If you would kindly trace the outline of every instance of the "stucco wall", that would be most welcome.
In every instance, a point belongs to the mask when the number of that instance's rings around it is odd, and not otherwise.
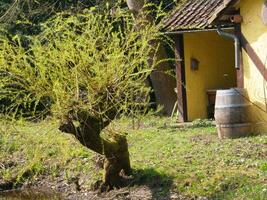
[[[236,86],[236,75],[234,67],[234,46],[233,41],[221,37],[215,32],[203,32],[199,33],[188,33],[184,34],[184,49],[185,57],[186,79],[187,100],[188,116],[188,120],[192,121],[199,118],[207,118],[207,107],[208,101],[206,93],[206,90],[211,89],[223,89],[232,87]],[[196,71],[192,71],[190,68],[190,62],[191,58],[195,58],[199,60],[199,69]]]
[[[262,0],[242,0],[240,4],[240,11],[243,18],[243,22],[241,28],[243,34],[250,44],[261,60],[266,66],[267,60],[267,26],[262,22],[261,15],[262,6],[264,1]],[[267,95],[267,84],[263,77],[257,68],[247,54],[243,50],[244,72],[244,84],[245,88],[247,88],[249,95],[251,101],[262,109],[267,111],[266,104],[266,97],[265,92]],[[267,133],[267,114],[255,106],[254,105],[251,113],[252,119],[256,122],[255,131],[263,133],[263,132]]]

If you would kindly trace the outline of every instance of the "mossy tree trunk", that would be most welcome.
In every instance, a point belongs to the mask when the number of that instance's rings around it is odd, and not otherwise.
[[[103,138],[100,134],[103,129],[108,125],[110,121],[104,122],[100,119],[92,117],[78,117],[76,120],[80,123],[76,128],[72,119],[67,119],[63,122],[61,124],[59,129],[63,132],[73,134],[79,140],[81,144],[93,151],[97,153],[105,156],[104,170],[105,170],[103,179],[104,185],[110,188],[117,187],[121,186],[123,182],[123,175],[130,175],[131,170],[128,147],[126,136],[115,134],[109,135],[108,139]]]

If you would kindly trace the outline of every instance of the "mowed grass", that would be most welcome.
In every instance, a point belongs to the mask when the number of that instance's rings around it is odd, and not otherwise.
[[[192,126],[181,127],[169,118],[149,117],[142,120],[138,129],[133,129],[131,120],[122,120],[114,125],[116,129],[128,133],[128,139],[132,165],[136,179],[136,184],[148,184],[152,187],[161,187],[162,194],[166,195],[171,191],[190,198],[201,197],[206,197],[210,199],[267,199],[267,136],[260,136],[231,140],[218,140],[215,127],[208,123],[198,122]],[[24,123],[13,125],[1,120],[0,145],[0,182],[14,180],[18,183],[33,182],[40,176],[56,177],[62,175],[67,179],[71,180],[78,176],[86,175],[88,187],[102,176],[102,171],[96,170],[91,159],[94,154],[80,145],[72,136],[61,133],[57,130],[57,123],[49,121],[40,123]]]

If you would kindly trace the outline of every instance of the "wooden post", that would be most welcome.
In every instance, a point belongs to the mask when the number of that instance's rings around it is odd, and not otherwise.
[[[257,53],[250,44],[242,33],[241,34],[241,43],[242,47],[249,57],[254,64],[257,68],[266,81],[267,81],[267,75],[265,65],[258,55],[257,54]]]
[[[176,34],[173,38],[175,43],[175,51],[176,69],[177,89],[177,93],[178,111],[179,115],[178,117],[178,121],[181,122],[185,122],[188,120],[187,113],[187,104],[186,93],[185,82],[186,84],[185,75],[185,69],[184,56],[184,52],[183,35],[181,34],[177,35]]]

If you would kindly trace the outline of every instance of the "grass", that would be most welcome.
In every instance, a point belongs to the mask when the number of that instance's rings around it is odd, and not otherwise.
[[[190,127],[180,127],[171,120],[167,118],[150,117],[143,120],[138,130],[133,129],[130,120],[122,120],[116,126],[120,131],[127,131],[132,165],[138,183],[147,182],[152,187],[161,187],[164,195],[171,191],[190,197],[207,197],[211,199],[267,199],[267,136],[261,136],[231,140],[218,140],[215,127],[208,123],[199,122]],[[88,186],[102,177],[102,172],[95,169],[91,158],[93,154],[78,143],[72,136],[60,133],[57,129],[57,124],[53,122],[44,122],[36,124],[28,123],[17,124],[12,126],[5,121],[1,121],[0,146],[0,181],[16,180],[17,183],[32,182],[41,176],[56,177],[63,174],[64,178],[71,181],[81,174],[88,176],[86,184]]]
[[[88,174],[89,171],[91,176],[87,178],[91,181],[95,181],[98,177],[99,172],[93,170],[92,162],[87,161],[94,155],[85,148],[78,144],[72,136],[64,134],[57,130],[57,124],[53,122],[44,122],[36,124],[29,123],[25,123],[13,125],[7,124],[7,122],[2,121],[2,125],[0,135],[0,177],[2,177],[3,181],[12,181],[18,184],[28,181],[33,181],[42,175],[50,176],[53,178],[63,175],[66,179],[70,181],[80,174]]]

